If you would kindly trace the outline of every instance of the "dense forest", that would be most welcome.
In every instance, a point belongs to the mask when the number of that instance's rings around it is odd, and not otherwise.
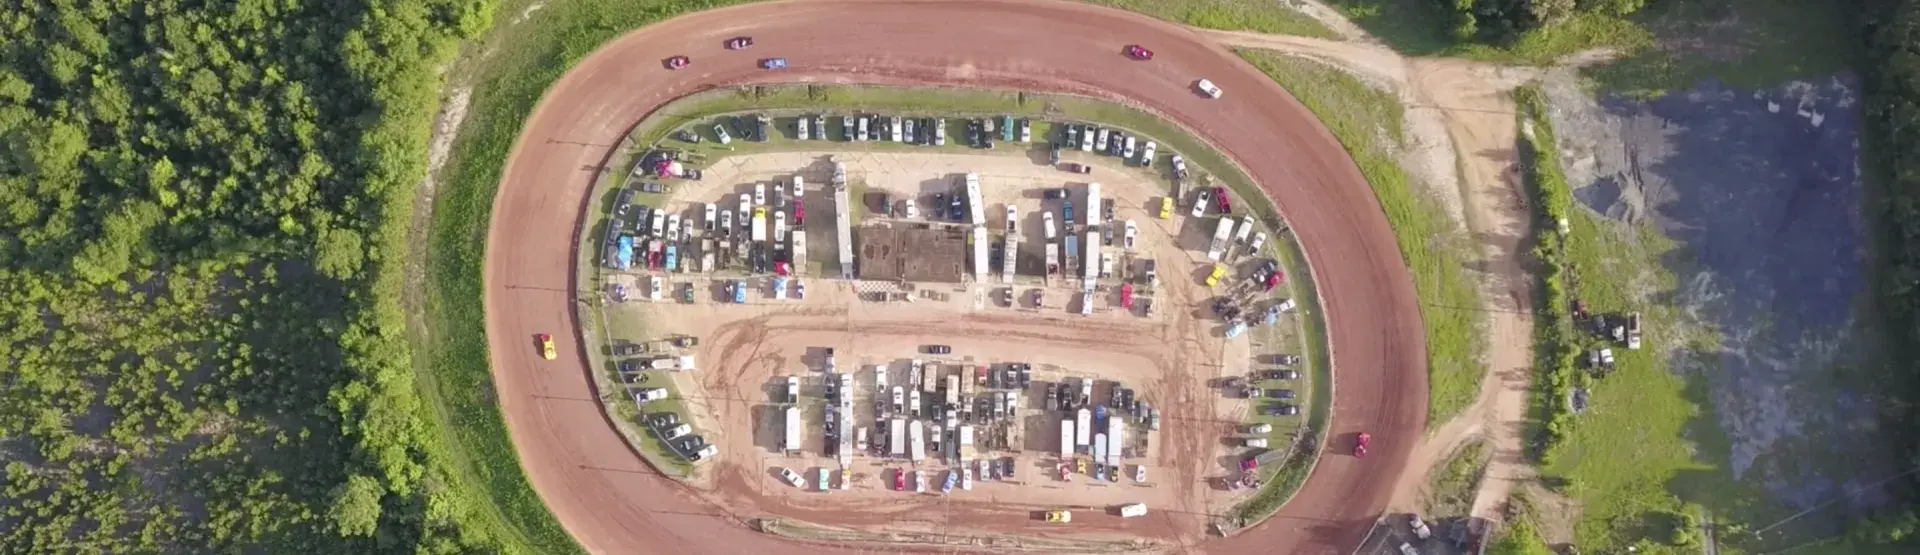
[[[1862,167],[1871,187],[1873,238],[1880,257],[1876,293],[1888,359],[1883,391],[1888,397],[1881,429],[1888,431],[1892,448],[1911,467],[1920,466],[1920,395],[1920,0],[1862,0],[1859,12],[1869,57],[1863,64],[1864,88],[1863,103],[1868,127],[1863,138]],[[1916,517],[1915,506],[1920,504],[1920,476],[1911,475],[1896,484],[1903,503],[1889,507],[1854,530],[1859,540],[1876,543],[1920,544],[1920,517]]]
[[[1454,40],[1501,43],[1514,41],[1527,32],[1552,26],[1564,22],[1579,12],[1589,12],[1617,16],[1634,14],[1653,0],[1431,0],[1439,3],[1452,16],[1450,27]]]
[[[472,553],[492,550],[485,535],[459,526],[468,508],[448,502],[433,435],[420,418],[399,304],[399,268],[412,193],[423,175],[428,122],[437,106],[438,71],[460,39],[487,27],[491,0],[342,0],[329,2],[148,0],[7,0],[0,5],[0,290],[0,463],[5,465],[0,505],[0,553],[276,552],[281,553]]]

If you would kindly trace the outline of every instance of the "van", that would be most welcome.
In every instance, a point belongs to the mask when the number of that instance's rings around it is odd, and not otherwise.
[[[1143,516],[1147,513],[1147,508],[1143,503],[1136,503],[1119,506],[1119,515],[1124,518],[1129,518]]]

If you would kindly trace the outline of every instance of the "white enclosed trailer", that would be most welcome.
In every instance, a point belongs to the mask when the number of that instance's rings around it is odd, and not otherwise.
[[[1076,445],[1082,448],[1088,447],[1091,439],[1092,417],[1092,413],[1090,409],[1086,408],[1082,408],[1077,411],[1076,417],[1075,436],[1075,441]]]
[[[1101,203],[1102,201],[1100,188],[1100,184],[1096,183],[1089,183],[1087,186],[1087,206],[1085,212],[1085,225],[1091,227],[1099,225],[1102,219]]]
[[[889,445],[889,450],[892,456],[897,457],[904,457],[907,453],[907,423],[905,419],[896,418],[891,420],[890,424]]]
[[[1109,427],[1106,437],[1109,443],[1107,450],[1108,456],[1107,465],[1117,466],[1121,464],[1123,448],[1125,441],[1125,432],[1124,419],[1116,415],[1108,419]]]
[[[1075,421],[1069,418],[1062,418],[1060,428],[1060,457],[1062,460],[1071,459],[1074,455]]]
[[[801,451],[803,447],[802,433],[804,426],[801,414],[801,408],[790,406],[785,410],[785,437],[782,449],[790,453]]]
[[[925,427],[920,420],[915,420],[910,423],[909,430],[908,446],[910,453],[910,460],[917,464],[926,459]]]

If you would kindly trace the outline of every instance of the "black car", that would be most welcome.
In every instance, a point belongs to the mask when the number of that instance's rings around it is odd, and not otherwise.
[[[1062,410],[1060,403],[1060,398],[1058,389],[1054,387],[1046,387],[1047,396],[1046,405],[1049,410]]]
[[[1263,413],[1270,416],[1288,416],[1297,415],[1299,411],[1297,406],[1285,404],[1270,406],[1263,409]]]
[[[964,204],[960,195],[957,194],[952,196],[950,202],[951,216],[954,221],[964,221],[966,218],[966,212]]]
[[[925,345],[923,348],[923,353],[930,354],[942,355],[951,353],[951,347],[947,345]]]
[[[1117,132],[1113,132],[1109,138],[1107,154],[1113,156],[1120,156],[1123,152],[1123,148],[1124,134]]]
[[[1292,390],[1282,389],[1272,389],[1266,391],[1266,396],[1270,398],[1281,399],[1291,399],[1295,398],[1295,394]]]
[[[1262,379],[1281,380],[1295,380],[1299,379],[1299,372],[1291,370],[1266,370],[1261,373]]]
[[[1049,152],[1049,165],[1058,165],[1060,162],[1060,157],[1061,147],[1058,143],[1051,145]]]
[[[988,373],[988,389],[1001,389],[1003,381],[1002,379],[1003,373],[1003,369],[991,369]]]
[[[1102,231],[1102,241],[1104,246],[1113,246],[1113,226],[1103,226]]]
[[[826,130],[824,116],[817,114],[812,116],[812,127],[813,131],[811,135],[815,140],[822,140],[826,139]]]
[[[1075,124],[1067,124],[1060,127],[1065,135],[1063,141],[1068,148],[1078,148],[1080,139],[1080,126]]]
[[[1135,391],[1129,388],[1123,388],[1119,390],[1119,397],[1118,408],[1124,408],[1131,412],[1133,406],[1135,406]]]
[[[1298,355],[1290,354],[1277,354],[1269,356],[1269,360],[1274,364],[1291,366],[1299,364],[1301,360]]]
[[[1108,222],[1113,222],[1116,218],[1116,210],[1114,202],[1108,202],[1103,205],[1104,220]]]
[[[620,360],[617,364],[617,367],[620,372],[631,373],[645,371],[644,365],[637,359]]]
[[[677,439],[673,441],[673,445],[683,453],[691,454],[705,447],[707,443],[702,436],[696,435],[689,435],[689,436]]]
[[[1024,363],[1020,365],[1020,387],[1023,389],[1030,387],[1032,379],[1031,366]]]
[[[619,343],[612,346],[612,354],[615,356],[632,356],[642,354],[648,351],[644,344],[630,343]]]
[[[666,193],[670,190],[664,185],[659,183],[647,182],[643,182],[638,186],[641,191],[649,193]]]
[[[1045,190],[1044,195],[1047,200],[1062,200],[1068,198],[1068,191],[1064,188],[1051,188]]]
[[[656,428],[665,429],[676,425],[680,423],[680,418],[677,413],[669,412],[664,412],[651,415],[647,418],[648,424]]]

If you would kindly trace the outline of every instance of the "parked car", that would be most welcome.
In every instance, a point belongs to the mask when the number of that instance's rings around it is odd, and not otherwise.
[[[1263,379],[1282,380],[1295,380],[1299,379],[1299,372],[1292,370],[1267,370],[1260,373]]]
[[[656,413],[648,417],[648,424],[656,428],[666,428],[677,425],[681,423],[680,417],[677,413],[669,412]]]
[[[1093,168],[1089,165],[1070,162],[1060,164],[1061,169],[1070,173],[1089,174]]]
[[[729,143],[730,145],[731,137],[723,125],[716,124],[713,128],[717,141],[724,145]]]
[[[947,345],[935,345],[927,345],[923,346],[923,353],[930,354],[942,355],[951,353],[951,347]]]
[[[1278,399],[1291,399],[1295,398],[1295,394],[1292,390],[1282,389],[1271,389],[1266,391],[1266,397]]]
[[[1295,354],[1275,354],[1268,357],[1272,364],[1291,366],[1300,364],[1301,360],[1300,356]]]
[[[1214,187],[1213,192],[1218,210],[1223,214],[1232,214],[1232,208],[1229,195],[1224,187]]]
[[[1153,162],[1156,155],[1157,146],[1156,142],[1150,140],[1145,142],[1140,155],[1138,162],[1140,166],[1148,168],[1152,167]]]
[[[1207,189],[1200,189],[1191,213],[1192,217],[1201,217],[1205,215],[1205,211],[1208,205],[1211,201],[1211,191]]]
[[[797,473],[790,469],[782,468],[779,473],[782,479],[789,484],[795,487],[804,489],[805,485],[804,479]]]
[[[1263,409],[1263,414],[1274,416],[1290,416],[1298,414],[1298,407],[1293,405],[1283,404],[1270,406]]]

